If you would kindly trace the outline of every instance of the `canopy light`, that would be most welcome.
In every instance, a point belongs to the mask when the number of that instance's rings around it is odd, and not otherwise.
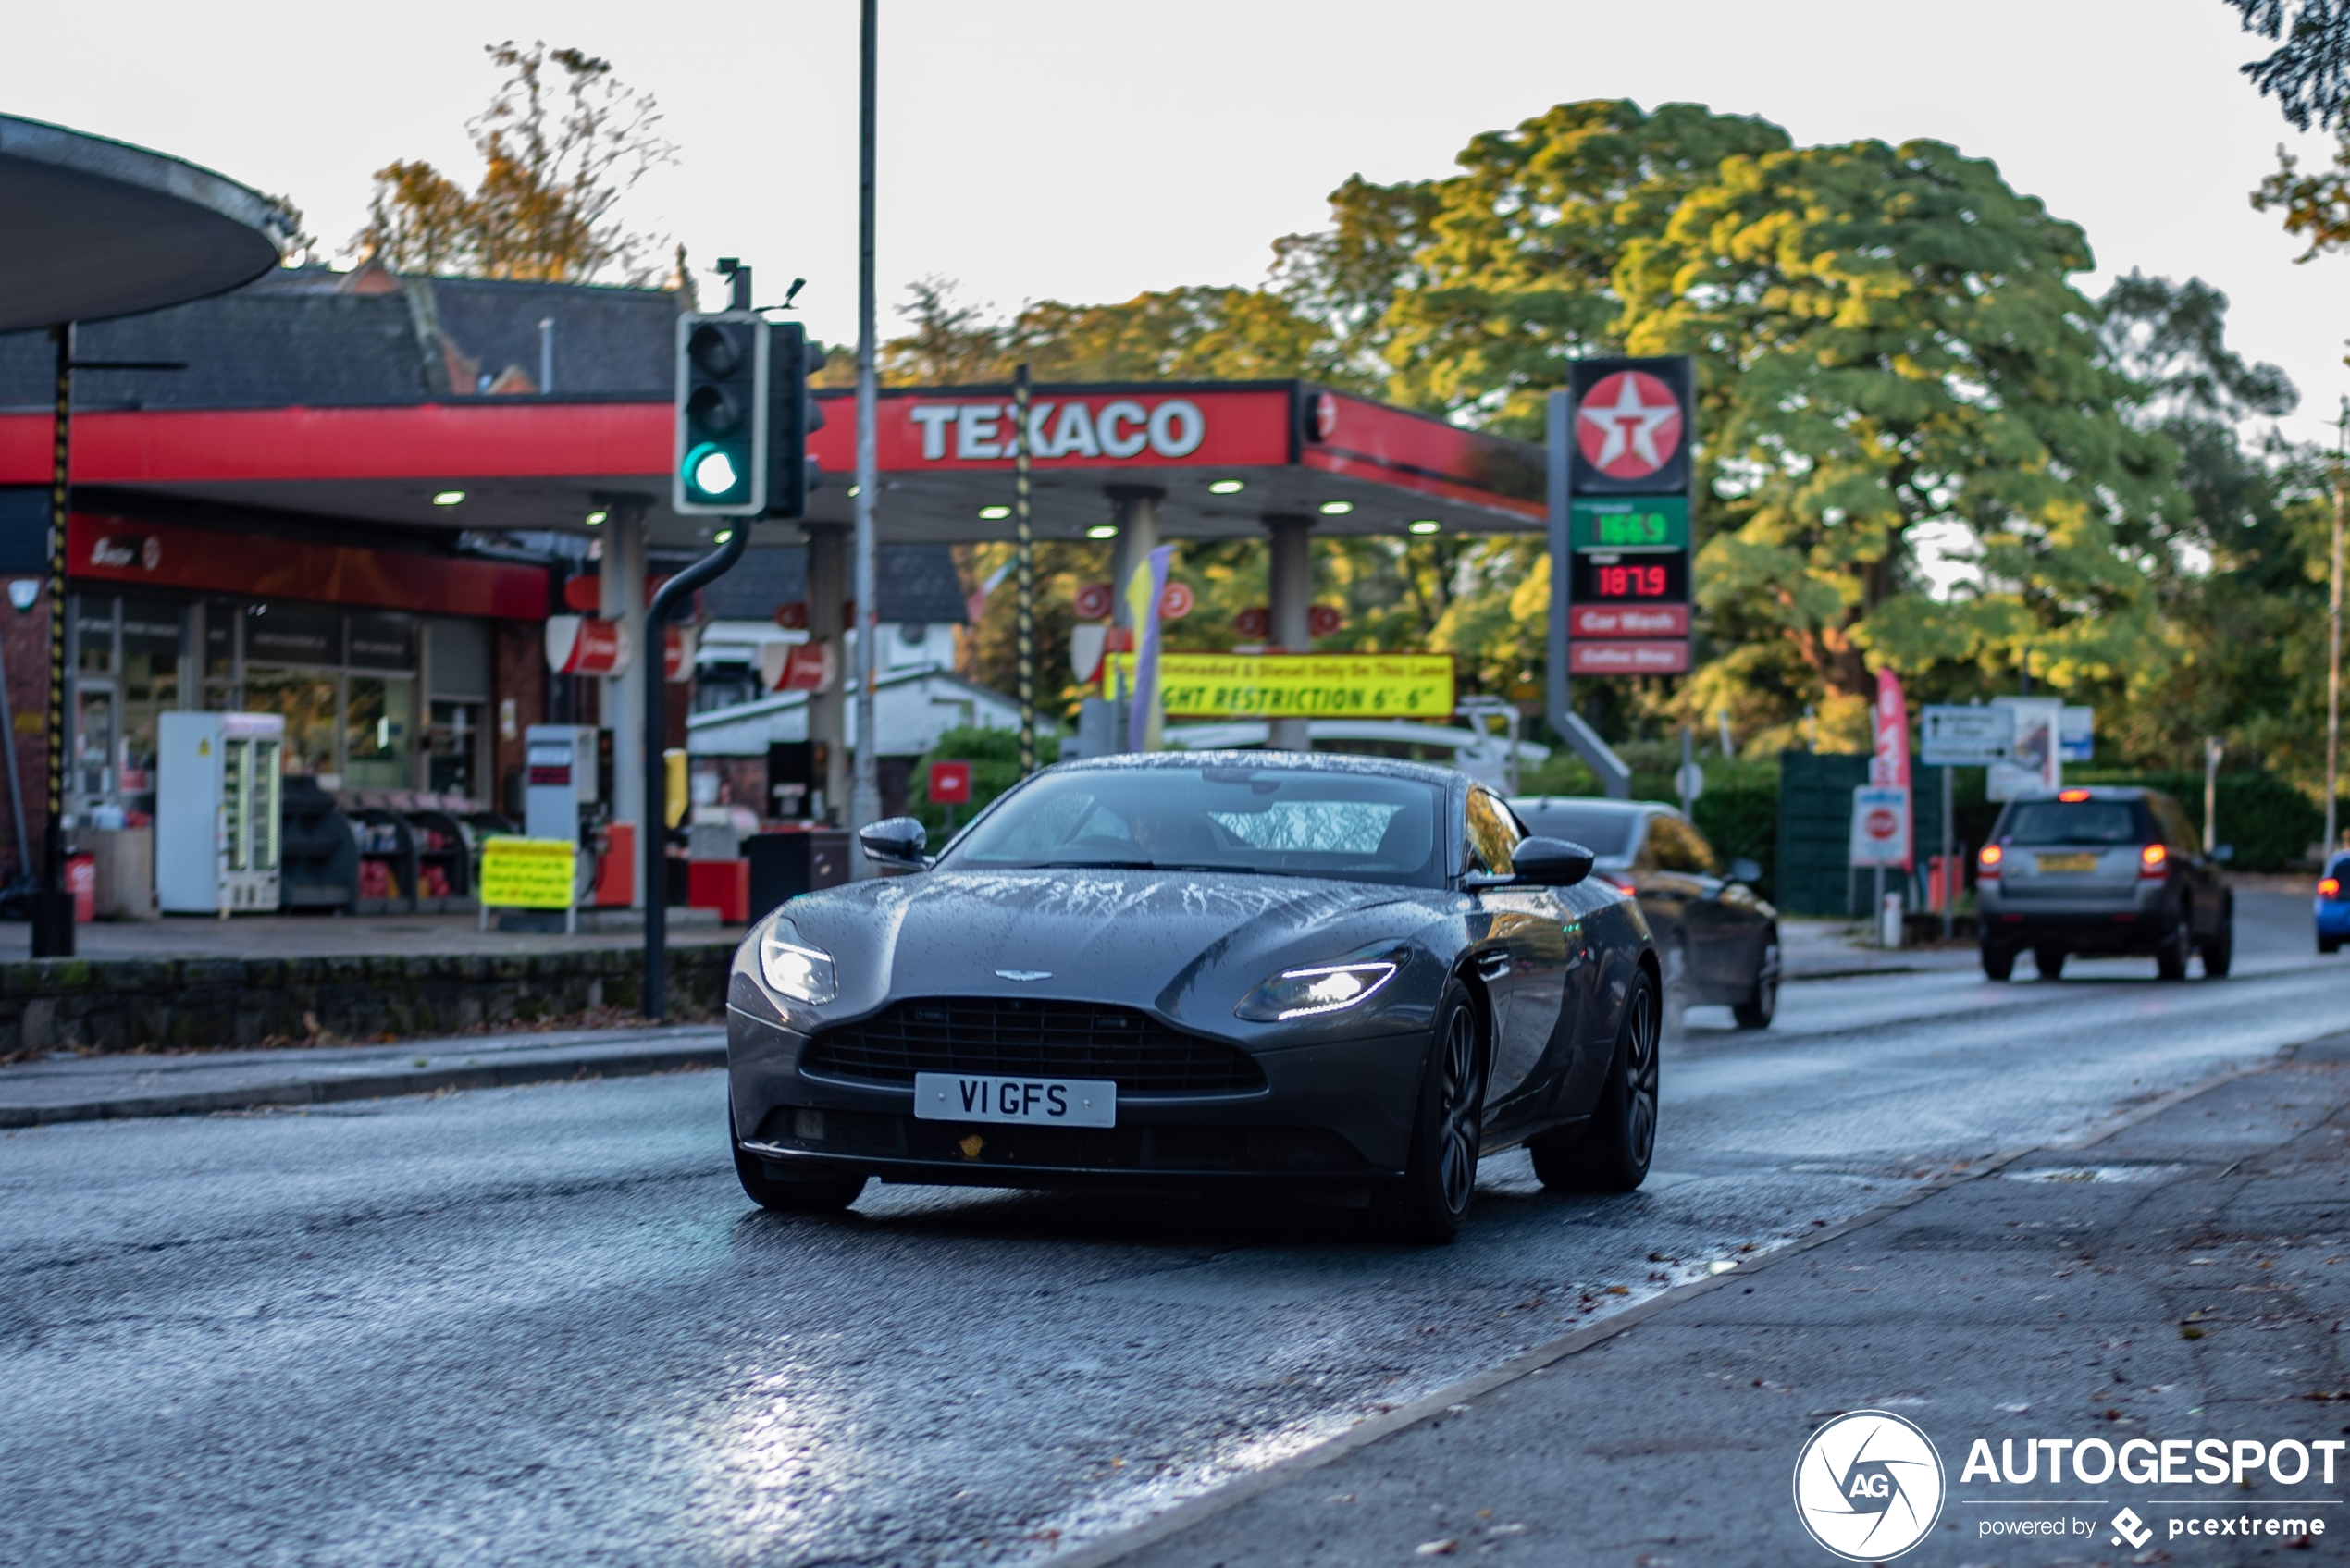
[[[1089,539],[1103,540],[1113,539],[1118,537],[1119,529],[1115,525],[1089,525],[1084,534]]]
[[[712,537],[713,543],[723,545],[730,542],[734,536],[734,531],[730,529],[717,531]]]
[[[466,498],[466,491],[452,489],[436,493],[432,498],[432,504],[440,507],[451,507],[462,503]]]
[[[854,499],[860,493],[861,486],[851,485],[848,488],[847,493],[849,498]]]
[[[981,508],[978,514],[982,520],[997,521],[1008,518],[1011,514],[1012,508],[1003,505],[991,505]]]
[[[586,513],[585,522],[588,526],[600,525],[608,520],[609,514],[607,510],[599,509]]]
[[[1407,525],[1408,532],[1414,535],[1433,535],[1440,532],[1441,525],[1440,521],[1432,519],[1414,520]]]
[[[1354,509],[1354,502],[1342,500],[1332,500],[1320,503],[1318,510],[1324,515],[1337,516],[1350,513]]]
[[[1244,488],[1244,482],[1239,479],[1221,479],[1210,483],[1207,488],[1211,494],[1228,495],[1241,492]]]

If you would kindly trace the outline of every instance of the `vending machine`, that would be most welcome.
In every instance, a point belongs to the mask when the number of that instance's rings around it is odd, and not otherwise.
[[[228,914],[275,910],[279,907],[283,716],[259,713],[167,712],[160,716],[155,820],[155,868],[159,907],[166,913]]]

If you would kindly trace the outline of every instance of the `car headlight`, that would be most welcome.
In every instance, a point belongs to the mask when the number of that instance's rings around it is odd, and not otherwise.
[[[821,1004],[832,1001],[836,994],[835,968],[831,955],[802,941],[794,926],[778,919],[761,936],[760,944],[760,968],[768,985],[785,995],[805,1003]]]
[[[1397,961],[1386,958],[1344,961],[1287,969],[1267,980],[1234,1008],[1237,1017],[1253,1021],[1280,1021],[1342,1011],[1362,1005],[1387,984],[1401,967]]]

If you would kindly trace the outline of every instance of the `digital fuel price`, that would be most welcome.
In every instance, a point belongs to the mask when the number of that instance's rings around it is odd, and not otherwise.
[[[1677,497],[1577,498],[1571,505],[1572,548],[1577,551],[1634,552],[1685,550],[1688,542],[1687,499]]]

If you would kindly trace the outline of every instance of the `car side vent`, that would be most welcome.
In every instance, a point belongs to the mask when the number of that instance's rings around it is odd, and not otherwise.
[[[900,1002],[874,1017],[817,1034],[802,1057],[802,1070],[816,1077],[907,1086],[920,1071],[1111,1080],[1124,1095],[1253,1092],[1266,1087],[1255,1059],[1234,1046],[1179,1032],[1139,1010],[1104,1005],[1036,998],[924,998]]]

